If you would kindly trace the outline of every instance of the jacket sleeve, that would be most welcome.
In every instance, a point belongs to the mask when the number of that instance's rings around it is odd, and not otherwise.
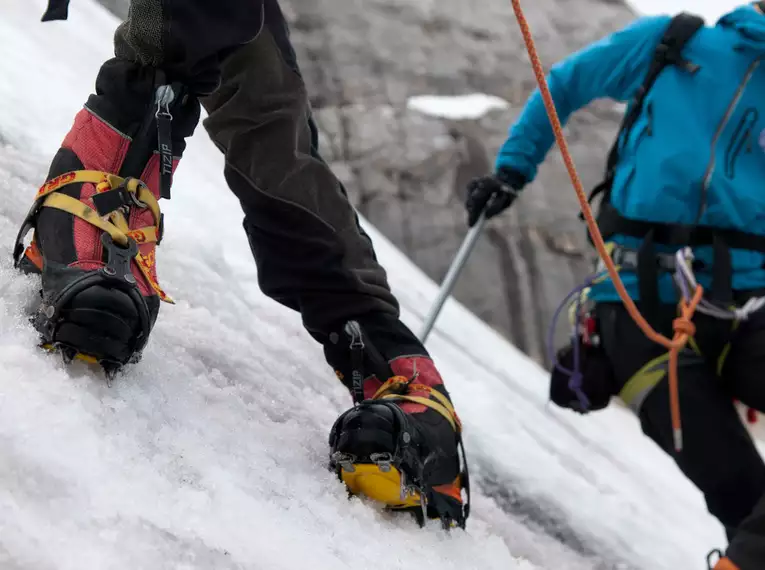
[[[586,106],[593,100],[606,97],[621,102],[629,101],[642,83],[652,60],[655,49],[671,19],[670,15],[639,18],[627,27],[607,36],[577,52],[552,67],[547,79],[557,112],[564,126],[572,113]],[[517,121],[510,129],[509,137],[500,149],[495,164],[496,169],[509,167],[523,174],[528,183],[536,177],[538,167],[544,160],[555,140],[541,94],[538,88],[531,96]]]

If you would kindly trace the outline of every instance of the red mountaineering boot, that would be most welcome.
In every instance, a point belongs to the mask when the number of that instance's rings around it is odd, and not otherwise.
[[[403,355],[387,360],[371,339],[388,341],[392,336],[389,331],[377,334],[374,325],[365,330],[354,320],[345,325],[344,343],[336,334],[336,347],[324,348],[339,377],[353,394],[356,404],[337,419],[330,433],[330,466],[345,484],[352,495],[362,495],[386,505],[391,510],[411,512],[422,526],[426,518],[440,519],[445,529],[454,526],[464,527],[469,514],[469,479],[461,437],[461,424],[434,364],[427,355],[419,356]],[[403,328],[398,322],[394,327]]]
[[[32,321],[42,337],[43,347],[60,349],[66,360],[76,357],[91,362],[98,362],[110,374],[126,363],[136,360],[147,342],[158,313],[160,301],[172,302],[157,283],[155,248],[162,238],[163,220],[158,203],[160,198],[168,198],[173,171],[184,145],[184,138],[192,133],[200,114],[195,98],[185,97],[182,85],[166,85],[159,71],[112,59],[101,69],[95,92],[75,118],[73,126],[53,160],[46,183],[40,188],[20,231],[14,252],[16,266],[26,272],[41,275],[41,303]],[[34,228],[32,242],[25,248],[24,237]]]

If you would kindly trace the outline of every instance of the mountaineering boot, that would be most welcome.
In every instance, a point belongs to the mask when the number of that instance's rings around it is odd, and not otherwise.
[[[21,228],[14,251],[14,262],[21,271],[41,275],[41,303],[32,321],[42,337],[43,347],[60,349],[66,360],[75,357],[101,364],[108,373],[139,357],[157,317],[160,301],[172,302],[157,283],[155,250],[162,238],[163,220],[158,203],[160,198],[168,198],[174,169],[185,146],[184,138],[192,134],[199,117],[199,106],[194,97],[187,97],[182,85],[167,83],[160,71],[115,59],[103,65],[96,83],[96,91],[75,118],[74,123],[53,160],[45,184],[39,189],[32,207]],[[32,242],[25,248],[24,238],[33,229]]]
[[[330,467],[346,485],[351,495],[362,495],[385,505],[391,510],[411,512],[422,527],[426,518],[441,520],[445,529],[454,526],[464,527],[469,513],[469,479],[461,437],[461,424],[432,360],[426,356],[398,356],[388,362],[373,343],[375,327],[363,328],[358,322],[352,321],[345,326],[343,340],[324,350],[328,360],[335,368],[337,374],[354,396],[355,406],[341,415],[332,427],[329,439],[330,449]]]

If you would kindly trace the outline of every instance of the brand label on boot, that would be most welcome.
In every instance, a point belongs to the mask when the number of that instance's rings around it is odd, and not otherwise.
[[[44,195],[51,193],[59,188],[68,184],[74,181],[76,177],[77,172],[68,172],[52,179],[45,183],[38,191],[36,198],[38,198]]]

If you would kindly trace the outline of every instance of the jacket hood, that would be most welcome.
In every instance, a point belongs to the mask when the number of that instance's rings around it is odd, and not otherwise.
[[[765,14],[762,14],[753,4],[747,4],[737,8],[725,15],[719,20],[718,25],[723,27],[735,29],[738,33],[740,39],[736,44],[736,48],[744,48],[753,49],[765,53]]]

